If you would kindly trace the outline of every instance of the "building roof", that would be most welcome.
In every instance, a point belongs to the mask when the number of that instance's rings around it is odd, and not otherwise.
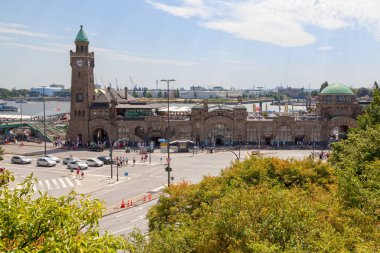
[[[152,109],[152,107],[148,105],[144,104],[120,104],[116,105],[116,108],[131,109]]]
[[[331,84],[326,87],[320,92],[320,95],[335,95],[339,94],[354,95],[354,94],[351,89],[346,86],[342,84]]]
[[[89,41],[86,34],[83,29],[83,27],[81,24],[80,29],[75,39],[75,42],[89,42]]]
[[[204,108],[202,104],[196,104],[190,109],[195,110],[193,109],[198,110],[203,110]]]
[[[234,109],[240,109],[247,110],[247,108],[242,104],[238,104],[234,106]]]

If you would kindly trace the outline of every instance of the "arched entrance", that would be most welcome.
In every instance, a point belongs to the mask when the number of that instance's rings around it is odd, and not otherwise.
[[[348,138],[347,137],[348,129],[357,126],[357,123],[355,119],[349,117],[343,116],[337,116],[339,117],[335,117],[330,120],[329,125],[330,133],[329,131],[330,136],[330,140],[335,141]]]
[[[337,126],[331,129],[330,136],[333,140],[337,141],[340,140],[345,139],[347,138],[348,128],[350,127],[343,125],[339,126]]]
[[[218,146],[223,146],[224,144],[224,137],[220,135],[218,135],[217,137],[216,135],[215,145]]]
[[[233,141],[233,134],[231,128],[230,129],[227,125],[221,124],[215,124],[208,130],[207,137],[208,141],[210,142],[209,145],[223,146],[224,145],[232,145]]]
[[[104,128],[97,128],[92,131],[92,142],[93,142],[97,144],[101,144],[105,146],[108,144],[109,140],[109,136],[107,132]]]

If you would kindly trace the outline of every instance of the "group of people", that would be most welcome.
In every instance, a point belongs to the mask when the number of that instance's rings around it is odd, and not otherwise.
[[[320,155],[319,153],[319,158],[322,160],[327,160],[328,159],[330,154],[329,153],[328,151],[321,151]]]

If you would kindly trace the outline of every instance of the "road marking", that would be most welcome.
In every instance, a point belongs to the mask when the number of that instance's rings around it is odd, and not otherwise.
[[[70,180],[68,177],[65,177],[66,182],[67,180],[68,185],[71,185],[69,186],[74,187],[74,185]]]
[[[116,234],[130,229],[136,226],[134,225],[132,226],[131,226],[118,230],[117,230],[113,232],[112,233],[112,234]]]
[[[45,180],[45,184],[47,185],[47,190],[52,190],[51,184],[50,184],[49,180]]]
[[[43,185],[42,181],[38,181],[38,185],[39,184],[42,191],[45,191],[45,189]]]
[[[145,218],[145,215],[142,215],[138,217],[137,218],[130,221],[131,223]]]
[[[52,181],[58,190],[60,189],[60,187],[56,180],[57,179],[52,179]]]
[[[159,187],[150,191],[154,192],[159,191],[164,188],[164,186],[160,186],[162,187]]]
[[[66,188],[67,187],[65,183],[62,178],[58,178],[58,180],[59,180],[63,187],[64,188]]]
[[[82,184],[81,183],[79,179],[75,179],[75,183],[76,182],[78,186]]]

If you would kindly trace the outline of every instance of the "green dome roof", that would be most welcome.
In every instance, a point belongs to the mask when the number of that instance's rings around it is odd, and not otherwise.
[[[83,27],[81,24],[80,29],[76,37],[75,42],[89,42],[89,41],[86,34],[83,29]]]
[[[341,94],[354,95],[354,94],[351,89],[346,86],[342,84],[331,84],[326,87],[319,93],[322,95],[330,95]]]

